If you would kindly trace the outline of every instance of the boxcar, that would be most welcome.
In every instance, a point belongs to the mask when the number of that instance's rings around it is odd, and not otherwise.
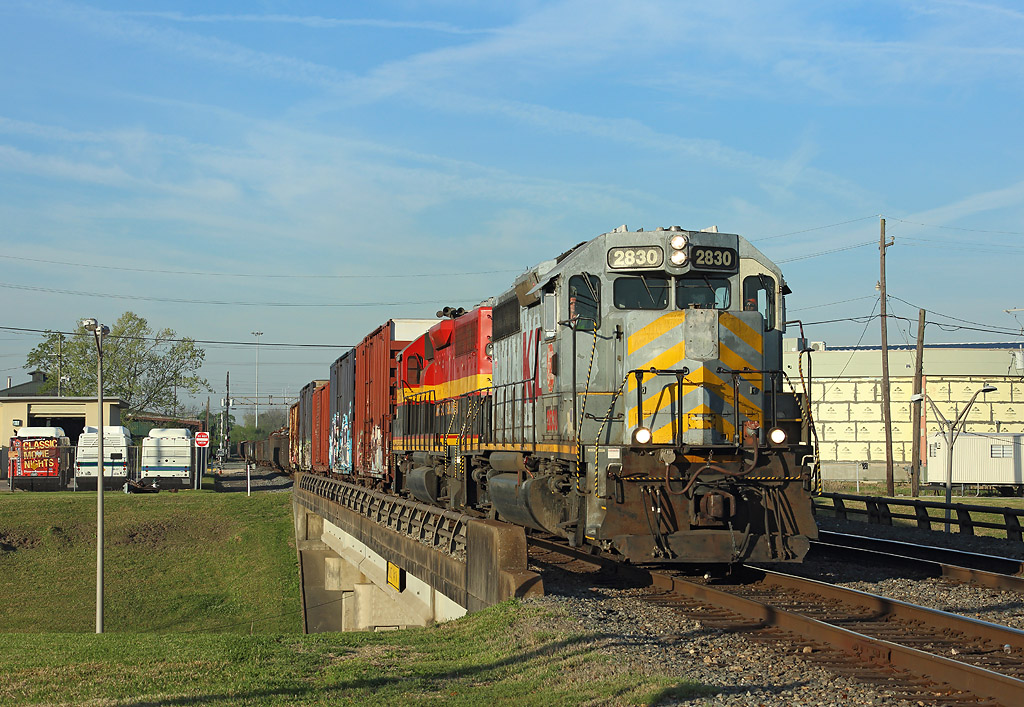
[[[328,471],[330,465],[329,461],[330,411],[330,382],[326,382],[314,388],[312,393],[311,462],[312,469],[319,472]]]
[[[412,340],[420,336],[436,323],[436,319],[395,319],[387,322],[365,337],[355,350],[355,391],[359,404],[355,406],[353,418],[353,461],[356,472],[362,475],[391,480],[394,476],[391,457],[391,424],[396,411],[397,369],[398,355]]]
[[[351,349],[336,360],[330,367],[330,415],[328,459],[331,471],[340,474],[351,474],[353,469],[352,429],[354,412],[355,366],[355,349]]]

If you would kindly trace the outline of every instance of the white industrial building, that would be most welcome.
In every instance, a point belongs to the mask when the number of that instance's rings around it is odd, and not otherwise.
[[[819,436],[823,476],[825,480],[879,480],[885,478],[886,449],[882,410],[881,351],[880,346],[830,347],[823,343],[811,342],[819,350],[812,352],[812,410]],[[972,433],[1013,435],[1024,432],[1024,351],[1019,343],[986,344],[925,344],[923,358],[923,390],[949,421],[955,419],[977,391],[987,384],[995,386],[996,391],[978,396],[954,448],[956,460],[962,454],[959,445]],[[893,453],[896,483],[909,482],[912,457],[912,396],[916,352],[913,346],[889,346],[889,363]],[[923,422],[921,453],[922,465],[937,464],[937,457],[929,457],[928,440],[943,431],[928,403],[921,406]],[[786,339],[784,365],[791,380],[799,388],[800,374],[795,340]],[[963,454],[974,448],[964,444]],[[808,374],[805,356],[803,375]]]

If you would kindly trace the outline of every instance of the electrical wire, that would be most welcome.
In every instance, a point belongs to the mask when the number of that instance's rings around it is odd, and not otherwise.
[[[176,343],[185,341],[209,345],[274,347],[283,348],[315,348],[348,349],[353,348],[355,344],[302,344],[283,342],[274,343],[250,341],[227,341],[194,339],[186,337],[179,338],[128,336],[110,334],[105,338],[110,339],[118,339],[163,342],[172,342]],[[61,334],[69,336],[74,336],[82,333],[54,330],[47,330],[4,326],[0,326],[0,330],[37,334]]]
[[[851,245],[799,256],[791,258],[778,260],[775,262],[778,264],[783,264],[822,256],[877,244],[877,241],[869,241]]]
[[[787,311],[791,313],[794,312],[820,308],[862,300],[875,298],[878,295],[868,295],[860,297],[852,298],[833,302],[797,308],[787,308]]]
[[[404,301],[386,302],[326,303],[298,302],[293,303],[207,300],[201,300],[178,298],[166,298],[137,295],[125,295],[110,293],[87,292],[35,286],[18,285],[0,282],[0,288],[61,294],[110,299],[121,299],[191,304],[269,307],[300,308],[304,307],[327,308],[393,306],[403,306],[449,304],[453,301],[470,302],[470,298],[449,298],[445,300],[431,300],[415,302]]]
[[[1024,232],[1005,231],[967,228],[923,223],[911,221],[895,217],[887,217],[893,220],[908,224],[930,228],[961,231],[1002,235],[1024,235]]]
[[[350,274],[340,275],[314,274],[234,273],[153,269],[52,260],[0,254],[1,259],[76,267],[81,267],[131,272],[215,277],[262,278],[340,279],[391,278],[419,278],[465,276],[507,273],[515,273],[519,270],[511,269],[465,272],[435,273],[424,273]]]
[[[956,321],[981,327],[988,327],[995,330],[1000,329],[1004,329],[1011,335],[1015,333],[1013,329],[1009,327],[1003,327],[999,325],[992,325],[964,319],[956,317],[924,308],[891,294],[887,296],[914,308],[920,309],[924,309],[932,314]],[[995,333],[1002,333],[1000,332],[992,332]]]
[[[842,222],[820,226],[810,228],[786,233],[749,239],[752,242],[756,242],[775,239],[793,235],[801,234],[835,227],[874,218],[881,218],[876,215],[869,215]]]
[[[869,316],[865,323],[864,328],[855,346],[859,346],[863,340],[870,324],[875,318],[875,308],[881,303],[881,296],[878,296]],[[852,351],[846,363],[836,377],[836,379],[821,395],[823,400],[830,390],[838,383],[838,379],[842,377],[843,374],[853,360],[856,351]]]

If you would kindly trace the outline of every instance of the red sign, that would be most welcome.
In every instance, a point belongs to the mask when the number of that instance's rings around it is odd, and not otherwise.
[[[200,448],[204,448],[209,446],[209,432],[197,432],[195,435],[195,442],[196,446]]]
[[[11,476],[59,476],[59,457],[58,442],[57,438],[27,439],[11,438],[9,472]]]

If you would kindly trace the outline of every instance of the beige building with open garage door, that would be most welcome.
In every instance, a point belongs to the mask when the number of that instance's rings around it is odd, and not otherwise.
[[[809,342],[815,347],[810,364],[812,409],[819,436],[823,479],[839,481],[876,481],[885,479],[886,450],[882,410],[881,348],[877,346],[831,348],[822,342]],[[963,433],[1024,433],[1024,351],[1018,343],[925,345],[923,357],[924,391],[949,421],[956,418],[977,391],[987,384],[995,386],[995,392],[979,395],[968,416]],[[909,483],[912,458],[912,397],[916,352],[913,346],[889,347],[890,394],[895,482]],[[927,439],[943,430],[929,405],[924,403],[921,454],[922,466],[929,462]],[[801,387],[796,340],[785,340],[784,368],[795,386]],[[803,360],[803,376],[808,377],[807,356]]]
[[[76,443],[85,426],[98,426],[98,405],[96,397],[18,396],[0,396],[0,442],[2,446],[0,472],[0,478],[7,478],[7,452],[10,441],[20,427],[61,427],[72,444]],[[104,425],[121,426],[121,415],[122,401],[117,397],[104,398]]]

